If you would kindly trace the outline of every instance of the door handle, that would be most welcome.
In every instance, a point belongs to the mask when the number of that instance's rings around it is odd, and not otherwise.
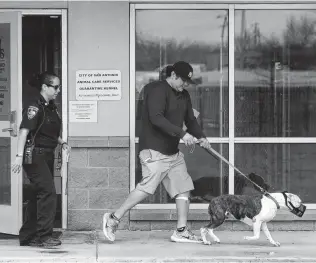
[[[17,121],[16,115],[16,111],[11,111],[10,114],[10,126],[12,127],[3,129],[2,128],[2,132],[10,132],[10,136],[12,137],[16,137],[17,135],[17,128],[16,119]]]
[[[13,132],[13,128],[6,128],[1,130],[3,131],[1,132],[5,132],[10,131],[8,132]]]

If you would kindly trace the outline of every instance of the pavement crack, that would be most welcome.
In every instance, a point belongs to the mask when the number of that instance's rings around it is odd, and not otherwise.
[[[98,262],[99,251],[99,247],[98,236],[97,230],[95,230],[94,233],[96,248],[95,252],[96,251],[95,257],[96,255],[96,262]]]

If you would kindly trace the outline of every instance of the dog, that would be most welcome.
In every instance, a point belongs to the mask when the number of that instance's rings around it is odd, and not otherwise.
[[[285,191],[280,192],[251,195],[232,195],[228,194],[219,196],[212,199],[209,204],[208,211],[210,218],[210,223],[200,229],[201,236],[204,244],[207,245],[211,245],[211,242],[206,239],[208,233],[215,243],[220,243],[220,239],[214,234],[214,229],[220,226],[231,215],[236,219],[248,225],[253,227],[253,236],[245,236],[244,240],[258,240],[260,236],[261,227],[269,242],[274,246],[280,247],[280,243],[274,240],[271,235],[267,226],[267,222],[271,221],[276,215],[279,208],[288,210],[297,216],[302,217],[306,209],[301,200],[297,195]],[[262,182],[262,177],[251,173],[251,178],[258,183],[258,182]],[[268,187],[265,188],[269,188],[267,184],[263,183]]]

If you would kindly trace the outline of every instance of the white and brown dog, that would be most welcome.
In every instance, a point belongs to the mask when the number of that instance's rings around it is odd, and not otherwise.
[[[210,245],[212,243],[206,239],[207,234],[209,234],[216,244],[220,242],[219,238],[213,233],[214,229],[221,225],[230,214],[236,219],[241,221],[252,227],[254,235],[243,237],[247,240],[259,240],[261,227],[265,235],[272,245],[276,246],[280,246],[280,243],[274,240],[271,235],[267,226],[267,223],[275,217],[279,208],[288,210],[297,216],[302,217],[306,209],[306,207],[298,196],[285,191],[280,193],[275,193],[256,195],[253,196],[249,195],[223,195],[213,198],[210,202],[208,210],[210,217],[210,223],[206,226],[200,229],[201,234],[204,244]]]

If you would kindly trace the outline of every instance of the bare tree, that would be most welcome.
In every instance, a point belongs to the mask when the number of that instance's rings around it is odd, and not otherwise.
[[[305,16],[301,16],[299,21],[298,20],[294,18],[296,17],[292,16],[288,19],[287,24],[287,26],[284,33],[284,41],[286,45],[294,46],[307,47],[313,45],[315,41],[316,29],[315,24],[316,26],[316,21],[313,19],[309,18]]]

